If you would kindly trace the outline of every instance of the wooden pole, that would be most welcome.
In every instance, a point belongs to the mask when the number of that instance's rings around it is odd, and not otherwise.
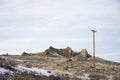
[[[95,58],[95,33],[96,31],[95,30],[91,30],[93,33],[93,62],[94,72],[96,72],[96,66],[95,61],[96,63]]]

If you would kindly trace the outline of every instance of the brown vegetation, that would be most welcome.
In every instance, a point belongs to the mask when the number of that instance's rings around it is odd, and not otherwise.
[[[50,47],[44,51],[40,55],[40,53],[35,54],[30,56],[28,53],[24,53],[20,56],[18,55],[14,56],[0,56],[0,67],[3,67],[12,71],[15,72],[14,76],[9,74],[9,73],[4,74],[0,74],[0,80],[5,80],[9,77],[13,78],[13,80],[82,80],[82,78],[78,78],[79,76],[88,77],[92,80],[109,80],[107,79],[115,80],[119,80],[120,78],[120,63],[118,63],[110,61],[105,60],[98,57],[96,57],[96,73],[93,72],[92,63],[92,58],[88,53],[86,49],[84,49],[80,52],[75,52],[70,48],[68,47],[64,49],[58,49],[51,47]],[[35,67],[44,69],[55,72],[58,75],[56,76],[53,75],[48,77],[46,76],[41,75],[41,76],[36,75],[33,73],[28,74],[28,72],[19,73],[15,73],[18,71],[14,70],[13,66],[17,66],[18,65],[23,66],[31,68],[31,67]],[[51,54],[52,53],[56,53],[60,55],[62,56],[56,56],[56,57]],[[72,51],[72,57],[69,58],[69,53],[71,53]],[[73,77],[70,77],[71,76]]]

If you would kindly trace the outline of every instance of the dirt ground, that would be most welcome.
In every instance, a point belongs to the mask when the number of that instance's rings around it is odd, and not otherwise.
[[[68,74],[76,76],[86,76],[92,73],[94,73],[93,71],[92,64],[92,60],[91,58],[87,60],[83,61],[68,60],[68,58],[62,57],[54,57],[46,56],[38,55],[35,55],[31,56],[9,56],[7,57],[8,61],[14,63],[15,65],[19,65],[29,67],[36,67],[48,70],[53,71],[57,73],[66,74]],[[109,62],[103,60],[98,59],[96,62],[96,73],[100,74],[104,74],[108,76],[111,76],[116,75],[120,76],[120,65],[119,63]]]

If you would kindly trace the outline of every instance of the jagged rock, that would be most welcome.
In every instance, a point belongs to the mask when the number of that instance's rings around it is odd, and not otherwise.
[[[81,57],[82,56],[87,58],[92,56],[90,55],[89,55],[87,50],[86,49],[82,49],[80,53]]]
[[[70,47],[67,47],[63,49],[57,49],[51,46],[43,52],[43,56],[44,55],[55,57],[66,57],[70,59],[72,58],[74,61],[74,59],[77,60],[75,59],[80,60],[85,60],[90,57],[92,56],[90,55],[89,55],[86,49],[82,49],[81,52],[77,52],[73,51]]]
[[[75,55],[70,47],[69,47],[62,49],[57,49],[51,46],[42,53],[45,55],[47,55],[61,57],[59,56],[63,57],[67,57],[70,58]]]
[[[81,60],[87,60],[90,56],[91,58],[91,55],[87,53],[89,52],[85,49],[82,49],[80,53],[79,51],[79,55],[75,56],[73,59],[78,61]]]

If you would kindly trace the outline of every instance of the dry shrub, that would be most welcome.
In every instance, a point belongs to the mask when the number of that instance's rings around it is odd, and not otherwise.
[[[89,76],[91,80],[108,80],[107,76],[100,74],[90,74]]]
[[[112,80],[120,80],[120,76],[114,76],[113,75]]]

